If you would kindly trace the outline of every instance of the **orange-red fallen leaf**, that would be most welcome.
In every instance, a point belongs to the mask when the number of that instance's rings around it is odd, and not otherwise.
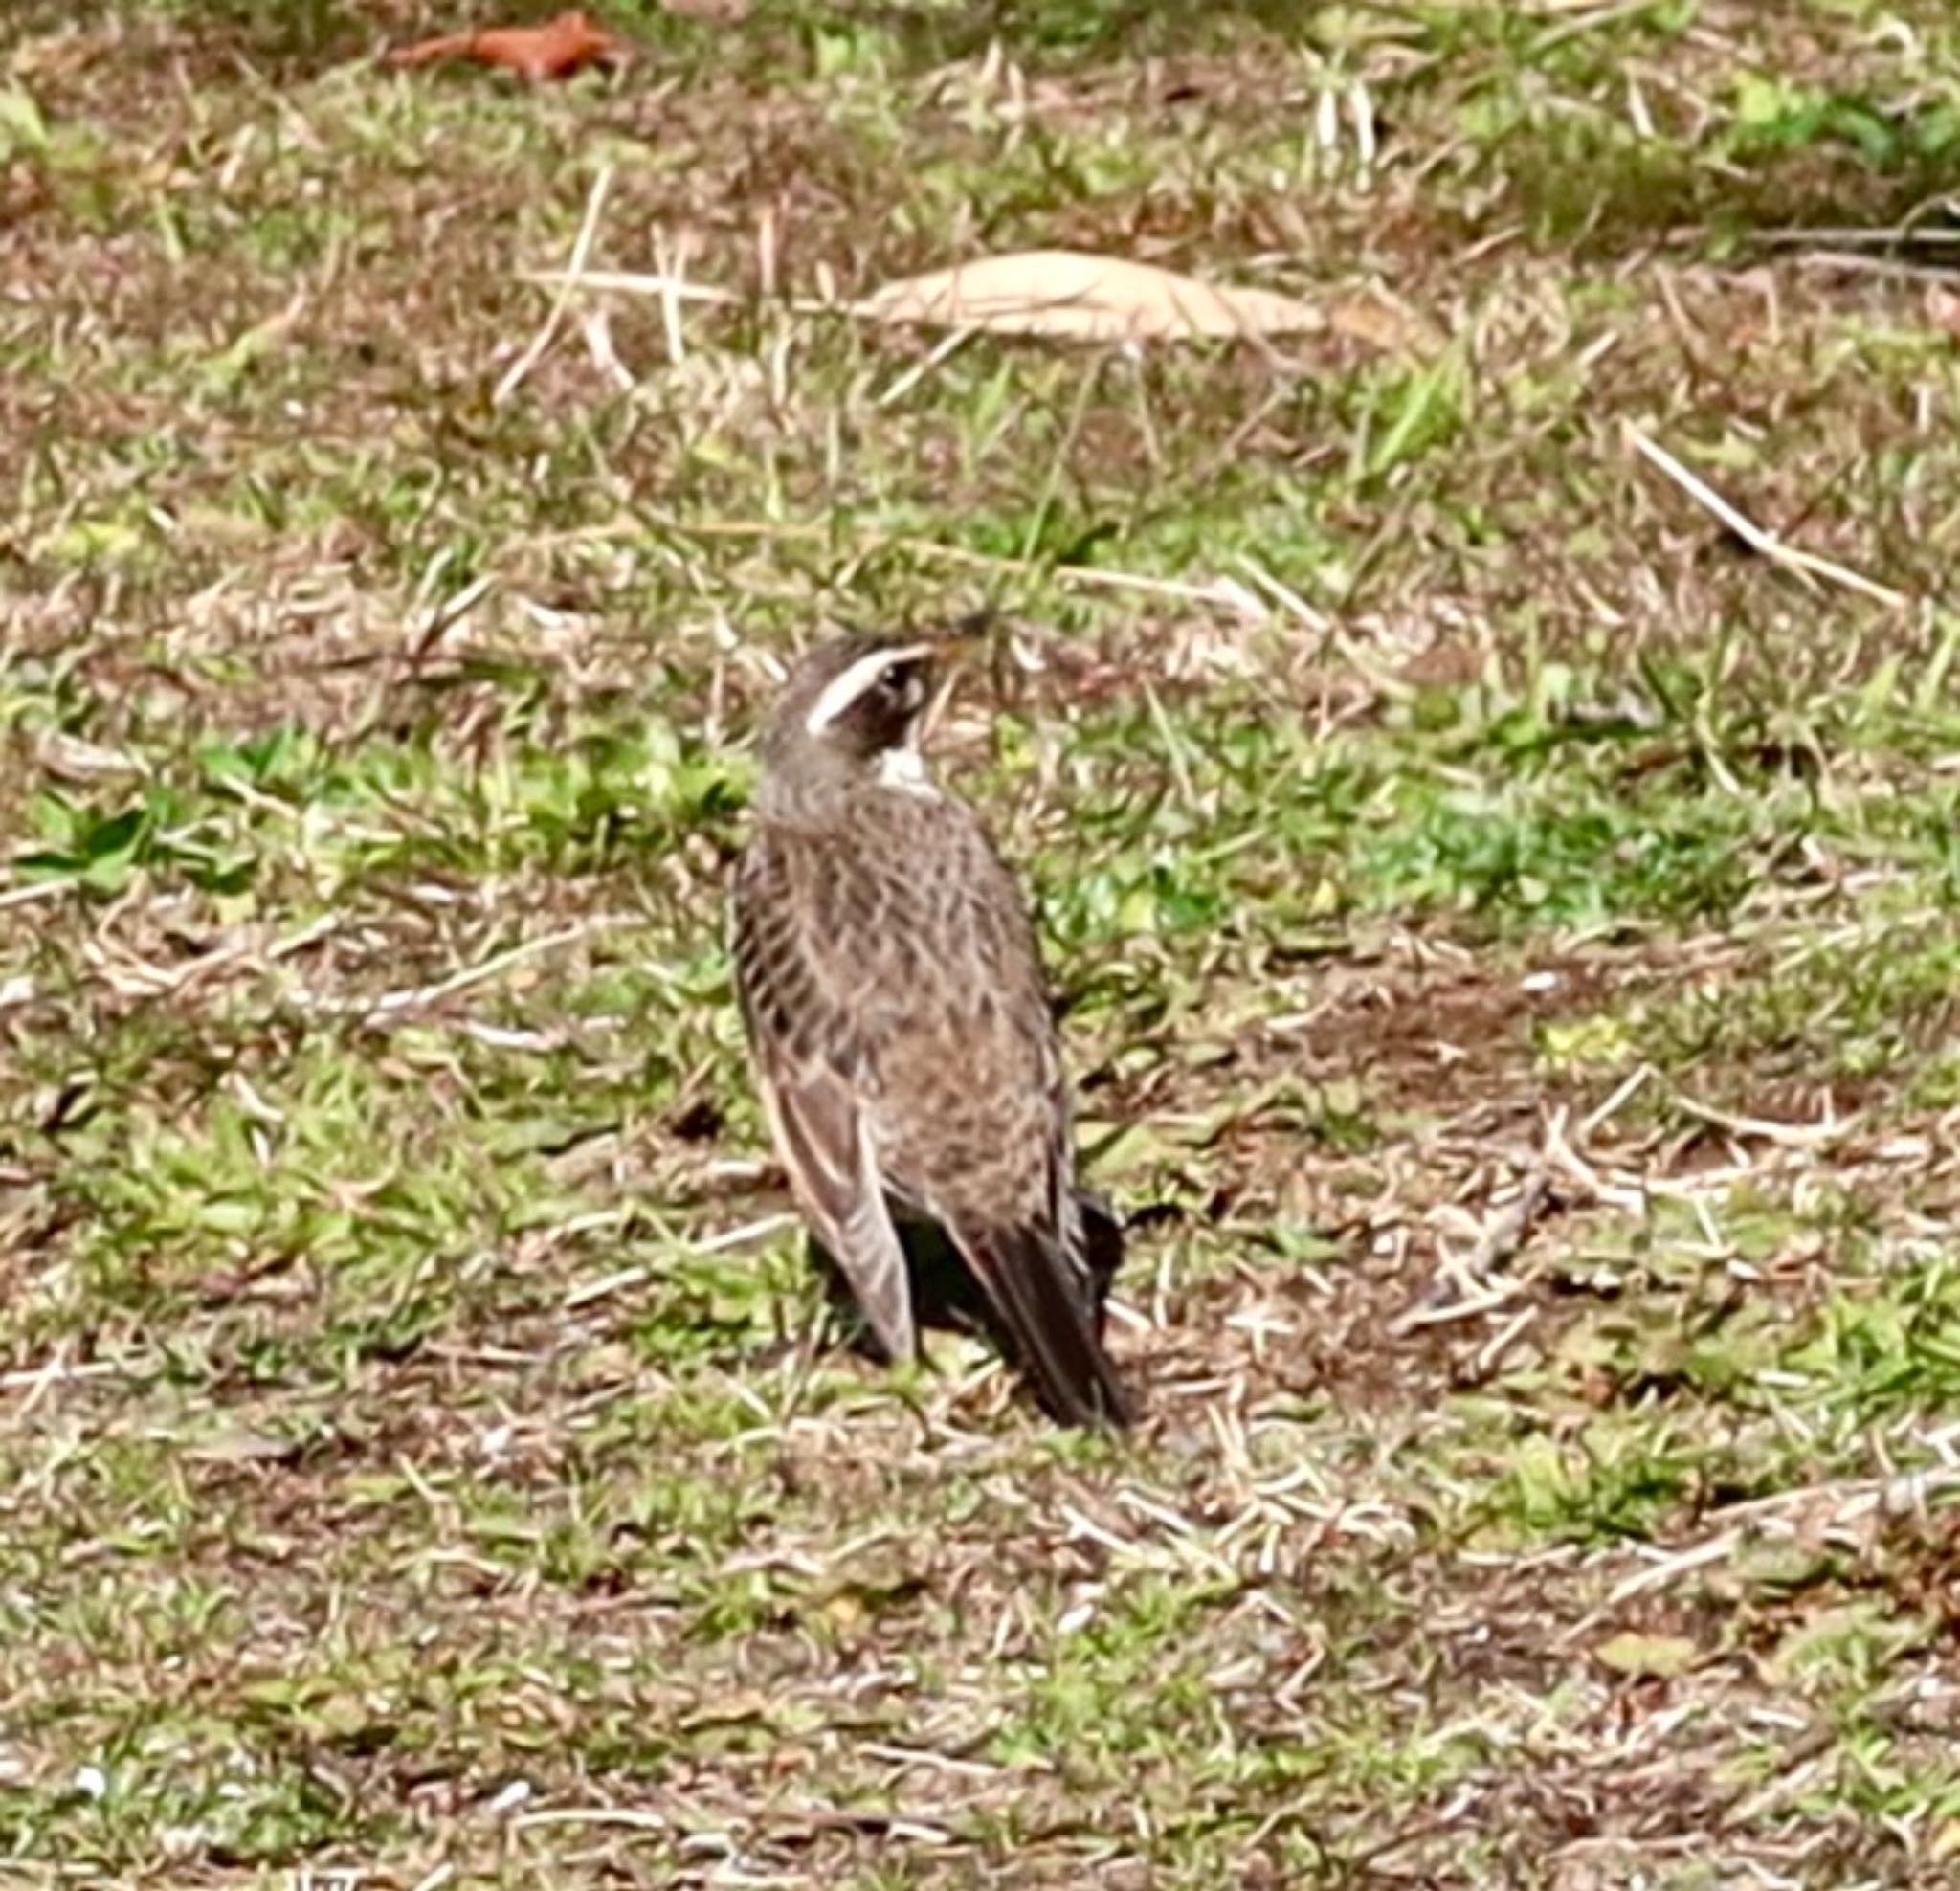
[[[390,53],[389,62],[395,65],[419,65],[446,58],[465,58],[506,69],[532,82],[564,78],[592,63],[621,60],[625,56],[624,44],[595,25],[583,11],[569,11],[540,27],[513,27],[468,32],[427,40]]]

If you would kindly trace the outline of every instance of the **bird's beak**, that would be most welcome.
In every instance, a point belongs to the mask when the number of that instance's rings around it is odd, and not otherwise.
[[[933,736],[943,719],[956,686],[960,668],[986,646],[987,636],[998,620],[998,612],[989,607],[961,618],[902,653],[906,656],[930,656],[934,660],[936,675],[933,688],[914,725],[913,744],[922,745]]]
[[[918,738],[923,743],[930,739],[938,728],[956,687],[961,667],[979,646],[978,626],[963,621],[950,634],[935,640],[930,647],[935,659],[936,674],[931,693],[919,718]]]
[[[938,678],[931,694],[918,721],[918,741],[923,744],[930,739],[936,731],[951,697],[955,679],[951,674],[943,671]]]
[[[989,604],[953,621],[943,634],[945,641],[953,645],[970,648],[979,643],[1000,622],[1000,612]]]

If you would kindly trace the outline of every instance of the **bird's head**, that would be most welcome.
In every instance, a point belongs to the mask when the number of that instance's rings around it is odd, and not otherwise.
[[[929,792],[933,790],[918,745],[941,699],[939,645],[926,639],[851,636],[818,646],[797,662],[771,713],[762,738],[765,801],[786,814],[869,784]]]

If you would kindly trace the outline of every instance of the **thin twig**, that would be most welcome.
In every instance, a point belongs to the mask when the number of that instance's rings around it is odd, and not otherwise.
[[[1606,1101],[1582,1120],[1579,1128],[1581,1139],[1590,1137],[1614,1117],[1656,1074],[1652,1065],[1644,1062],[1639,1065],[1619,1084]]]
[[[1733,1114],[1682,1096],[1676,1096],[1675,1104],[1686,1114],[1742,1139],[1756,1140],[1790,1148],[1817,1149],[1842,1140],[1859,1126],[1860,1118],[1829,1119],[1815,1124],[1796,1124]]]
[[[596,933],[636,923],[623,915],[603,915],[520,944],[429,985],[388,991],[369,998],[332,998],[309,993],[302,1001],[304,1009],[325,1014],[371,1018],[396,1015],[424,1008],[497,977],[518,964]]]
[[[1799,1487],[1723,1507],[1724,1526],[1698,1544],[1660,1555],[1622,1580],[1608,1595],[1606,1605],[1610,1609],[1652,1589],[1667,1586],[1679,1575],[1731,1556],[1743,1544],[1745,1520],[1780,1518],[1820,1502],[1834,1505],[1831,1522],[1842,1526],[1877,1513],[1893,1516],[1931,1497],[1960,1489],[1960,1471],[1935,1467],[1890,1477]]]
[[[1893,246],[1915,245],[1930,247],[1960,244],[1960,230],[1945,227],[1905,225],[1872,227],[1851,226],[1789,227],[1756,232],[1753,240],[1767,246],[1783,247],[1817,244]]]
[[[1635,427],[1627,430],[1634,449],[1759,554],[1789,570],[1808,584],[1812,577],[1827,579],[1882,603],[1900,608],[1910,601],[1907,596],[1832,561],[1791,545],[1753,523],[1664,449]]]
[[[613,179],[613,167],[609,164],[600,169],[594,180],[566,271],[555,274],[558,289],[544,323],[528,346],[501,380],[492,395],[493,407],[502,407],[537,364],[557,334],[576,290],[586,281],[585,266],[595,238],[602,211]]]
[[[873,405],[881,411],[895,405],[981,330],[970,326],[955,328],[939,340],[924,358],[914,363],[896,378],[891,385],[874,398]]]
[[[0,910],[59,897],[75,888],[77,882],[71,879],[64,878],[25,883],[0,893]]]
[[[696,1255],[711,1255],[752,1244],[795,1225],[800,1218],[795,1213],[785,1211],[765,1215],[738,1226],[697,1240],[690,1245]]]
[[[1270,622],[1274,612],[1250,585],[1227,574],[1196,583],[1100,567],[1048,564],[1042,559],[985,553],[967,546],[898,533],[870,532],[856,543],[865,550],[898,551],[925,560],[946,562],[994,572],[1043,576],[1058,584],[1141,592],[1169,599],[1226,608],[1259,625]],[[816,541],[830,537],[832,526],[792,521],[689,520],[652,516],[640,521],[579,527],[541,536],[531,542],[532,548],[636,537],[650,526],[681,538]]]
[[[623,1807],[595,1806],[591,1807],[546,1809],[520,1815],[509,1822],[513,1833],[565,1826],[620,1827],[648,1832],[667,1832],[673,1829],[673,1821],[654,1812]]]
[[[523,271],[519,279],[544,286],[557,286],[568,297],[575,290],[598,291],[709,303],[722,306],[746,306],[757,299],[747,294],[692,280],[667,272],[604,271],[586,272],[570,269]],[[812,298],[788,298],[780,304],[794,313],[839,315],[863,312],[857,304]]]
[[[1795,258],[1798,267],[1816,272],[1872,277],[1885,279],[1950,284],[1960,281],[1960,266],[1912,262],[1894,257],[1823,250],[1804,253]]]

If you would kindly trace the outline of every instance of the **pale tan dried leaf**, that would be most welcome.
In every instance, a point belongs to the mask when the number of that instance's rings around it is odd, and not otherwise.
[[[1613,1671],[1633,1676],[1669,1678],[1685,1673],[1702,1658],[1702,1650],[1694,1640],[1685,1636],[1627,1631],[1614,1635],[1592,1648],[1594,1658]]]
[[[1017,253],[984,258],[884,285],[858,306],[861,313],[885,321],[1103,342],[1280,335],[1323,329],[1326,322],[1319,309],[1270,291],[1211,284],[1169,270],[1112,256],[1059,250]]]

